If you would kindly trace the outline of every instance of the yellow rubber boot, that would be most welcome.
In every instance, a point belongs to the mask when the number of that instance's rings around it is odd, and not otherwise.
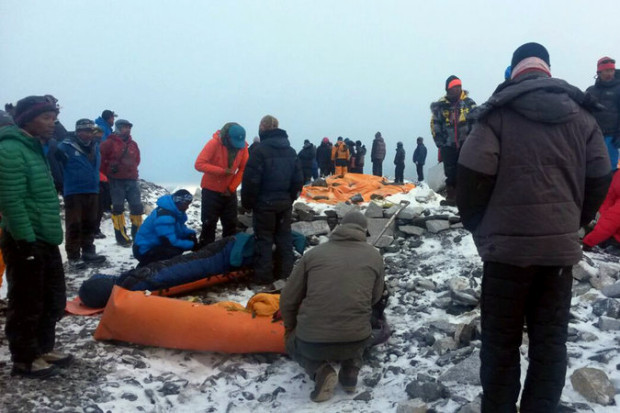
[[[127,236],[125,228],[125,219],[124,214],[112,214],[112,219],[117,243],[122,246],[127,247],[131,246],[132,243],[130,238]]]
[[[131,228],[131,234],[133,239],[135,240],[136,235],[139,228],[142,224],[143,220],[141,215],[130,215],[130,220],[132,225]]]

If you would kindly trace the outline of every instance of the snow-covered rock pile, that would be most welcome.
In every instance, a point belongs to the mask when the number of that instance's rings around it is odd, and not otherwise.
[[[98,317],[66,317],[58,325],[58,347],[71,352],[77,357],[77,362],[54,379],[42,382],[9,378],[10,362],[5,336],[0,335],[0,411],[22,412],[45,411],[123,412],[128,411],[161,412],[274,412],[278,411],[313,412],[479,412],[481,390],[479,376],[480,320],[479,305],[482,267],[470,234],[461,227],[456,208],[438,206],[440,197],[424,185],[409,193],[391,197],[389,206],[381,201],[358,206],[345,204],[328,206],[298,202],[294,208],[294,229],[305,234],[312,245],[319,244],[348,209],[360,207],[369,219],[369,242],[375,242],[384,254],[390,298],[386,313],[394,333],[387,343],[371,350],[361,371],[357,392],[351,396],[338,389],[333,399],[318,406],[308,399],[313,384],[297,364],[284,355],[235,355],[191,352],[94,341],[92,335],[98,323]],[[620,371],[620,258],[598,250],[587,254],[574,271],[575,280],[569,331],[569,367],[562,399],[561,412],[615,412],[619,403]],[[99,250],[108,256],[107,265],[78,273],[67,272],[68,296],[73,297],[82,281],[95,272],[118,273],[135,265],[130,250],[115,246],[111,222],[106,219],[103,229],[108,238],[98,242]],[[206,302],[225,300],[245,302],[257,287],[251,284],[238,283],[219,286],[197,294]],[[144,202],[150,205],[165,191],[154,185],[143,183]],[[198,196],[188,211],[190,227],[199,228],[200,202]],[[381,236],[377,238],[403,199],[410,202]],[[526,370],[527,338],[524,334],[522,377]],[[251,215],[241,213],[239,221],[251,229]]]

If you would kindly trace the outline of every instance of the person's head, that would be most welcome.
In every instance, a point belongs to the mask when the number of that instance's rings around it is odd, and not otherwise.
[[[329,138],[328,137],[324,137],[322,140],[322,143],[325,144],[329,144],[330,142]]]
[[[343,142],[343,137],[339,136],[337,139],[338,142]]]
[[[224,145],[230,148],[236,149],[240,149],[245,147],[245,138],[246,134],[245,130],[242,126],[237,123],[233,122],[229,122],[224,125],[221,130],[221,137]]]
[[[360,147],[362,146],[362,142],[359,140],[358,140],[355,142],[356,146]]]
[[[544,73],[551,77],[550,66],[550,58],[547,49],[539,43],[531,42],[522,45],[516,49],[512,56],[511,67],[511,80],[523,74],[533,72]]]
[[[127,120],[123,119],[118,119],[115,123],[116,134],[123,138],[126,138],[130,136],[132,127],[133,127],[133,124]]]
[[[597,75],[600,80],[604,82],[608,82],[614,79],[615,73],[615,60],[609,57],[603,57],[597,61]]]
[[[341,221],[341,225],[350,224],[355,225],[365,232],[367,229],[368,223],[367,219],[364,214],[362,214],[358,209],[353,209],[345,214]]]
[[[446,80],[445,85],[446,95],[450,101],[454,101],[458,100],[461,96],[462,92],[462,83],[460,79],[454,75],[450,75]]]
[[[377,131],[379,132],[376,132],[375,137],[376,138],[381,138],[382,136],[381,132]]]
[[[15,108],[14,117],[16,125],[23,129],[31,135],[47,141],[54,135],[55,123],[59,111],[56,100],[47,96],[29,96],[18,101]]]
[[[89,145],[94,138],[94,131],[95,125],[93,121],[84,117],[83,119],[79,119],[76,123],[75,129],[76,135],[80,141],[81,141],[85,144]]]
[[[304,142],[304,147],[309,146],[311,145],[310,141],[307,139],[305,139]]]
[[[190,192],[184,189],[180,189],[172,194],[172,198],[175,205],[180,211],[185,212],[189,207],[189,206],[193,200],[193,197]]]
[[[259,133],[262,132],[271,130],[276,129],[279,127],[279,123],[278,119],[271,115],[265,115],[261,120],[259,126]]]
[[[111,127],[114,125],[114,120],[117,115],[111,110],[107,110],[107,109],[102,112],[101,118],[105,120],[107,124]]]
[[[421,144],[423,143],[423,139],[422,137],[418,137],[417,140],[417,144]]]
[[[403,147],[403,143],[399,141],[398,143],[397,141],[397,146],[398,148]]]

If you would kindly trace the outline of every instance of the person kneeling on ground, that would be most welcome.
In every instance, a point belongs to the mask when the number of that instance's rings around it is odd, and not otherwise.
[[[315,382],[315,388],[309,397],[316,402],[326,401],[331,397],[338,380],[347,393],[354,393],[364,351],[371,343],[371,318],[373,305],[381,300],[384,289],[384,264],[380,252],[366,242],[367,220],[358,210],[346,214],[340,226],[333,231],[328,242],[318,246],[305,253],[295,267],[282,292],[280,300],[280,308],[285,327],[286,352],[301,365]],[[341,361],[341,368],[338,377],[330,361]]]
[[[584,250],[589,250],[598,245],[604,248],[611,246],[616,248],[620,248],[620,173],[615,173],[605,199],[599,210],[600,216],[593,230],[586,235],[583,240]]]
[[[196,232],[185,225],[187,218],[186,212],[193,199],[192,195],[186,189],[181,189],[170,195],[165,195],[156,200],[157,207],[147,218],[137,233],[133,248],[134,257],[139,261],[138,268],[153,262],[168,259],[181,254],[185,251],[190,250],[197,244]]]

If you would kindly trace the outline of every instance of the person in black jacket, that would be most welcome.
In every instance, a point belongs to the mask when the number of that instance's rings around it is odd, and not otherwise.
[[[397,142],[396,154],[394,159],[395,171],[395,179],[394,183],[400,184],[404,183],[404,178],[405,158],[406,154],[402,142]]]
[[[413,157],[413,161],[416,166],[416,170],[418,178],[418,182],[422,182],[424,179],[424,174],[423,169],[427,155],[427,149],[423,143],[423,138],[418,136],[417,141],[417,146],[414,152]]]
[[[363,172],[365,161],[365,155],[367,151],[365,145],[363,145],[361,141],[357,140],[355,143],[355,153],[353,157],[354,161],[354,165],[352,167],[351,172],[363,174]]]
[[[316,155],[316,147],[307,139],[304,141],[304,145],[302,149],[298,154],[298,158],[301,164],[303,175],[304,184],[311,182],[313,175],[313,165],[315,161]]]
[[[382,176],[382,164],[385,158],[386,154],[386,149],[384,140],[381,134],[381,132],[377,132],[373,141],[371,152],[371,161],[373,165],[373,175],[378,176]]]
[[[253,210],[253,226],[256,242],[254,267],[256,283],[272,283],[275,278],[285,278],[290,275],[294,262],[291,227],[292,203],[297,199],[303,186],[303,174],[295,151],[290,145],[286,131],[278,128],[278,120],[270,114],[262,118],[259,127],[260,144],[256,147],[247,163],[242,182],[241,198],[242,206],[248,210]],[[275,255],[275,269],[272,257],[272,248],[275,243],[276,248]]]
[[[316,158],[320,171],[320,176],[325,177],[330,175],[334,172],[333,163],[331,159],[332,145],[330,142],[328,137],[324,137],[320,145],[317,149],[316,154]]]

